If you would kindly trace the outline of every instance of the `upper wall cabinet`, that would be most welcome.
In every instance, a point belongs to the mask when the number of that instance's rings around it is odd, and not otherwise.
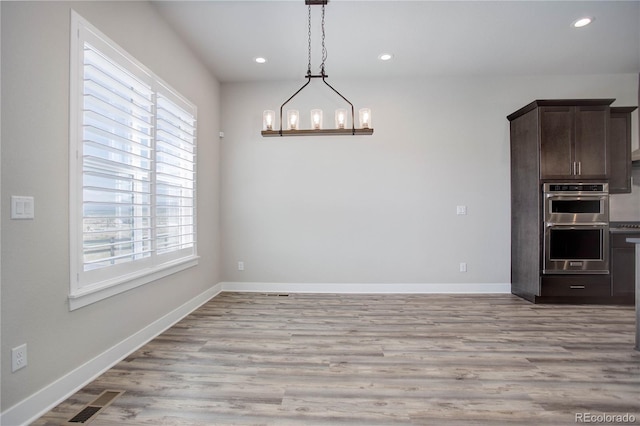
[[[632,191],[631,182],[631,114],[637,107],[611,107],[610,130],[611,160],[611,170],[609,182],[609,189],[610,193],[629,193]]]
[[[531,130],[536,132],[539,145],[539,179],[571,180],[592,179],[608,179],[610,172],[609,147],[610,105],[615,99],[592,99],[570,100],[537,100],[508,116],[510,122],[529,112],[537,112],[536,128]]]
[[[573,179],[596,178],[606,179],[608,175],[608,131],[609,107],[602,105],[596,106],[562,106],[557,107],[549,106],[539,108],[541,166],[540,175],[541,179],[558,178]]]

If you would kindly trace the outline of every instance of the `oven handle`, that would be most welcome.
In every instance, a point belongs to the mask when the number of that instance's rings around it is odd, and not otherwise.
[[[588,227],[589,228],[596,228],[607,227],[610,225],[606,222],[599,222],[577,223],[567,223],[549,222],[545,222],[545,227],[549,228],[552,227],[561,227],[567,229],[576,229]]]
[[[600,192],[598,193],[582,193],[578,194],[562,193],[544,193],[544,195],[547,199],[570,200],[579,200],[577,201],[595,199],[601,200],[605,200],[609,197],[609,193]]]

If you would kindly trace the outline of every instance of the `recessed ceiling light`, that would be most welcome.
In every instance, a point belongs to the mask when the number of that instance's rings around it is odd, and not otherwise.
[[[393,55],[388,53],[383,53],[378,56],[378,60],[379,59],[383,61],[388,61],[392,59],[393,57]]]
[[[572,26],[576,28],[580,28],[588,25],[593,22],[595,18],[591,17],[584,17],[577,20],[572,23]]]
[[[262,57],[258,57],[254,58],[254,60],[256,63],[263,64],[267,62],[266,58]]]

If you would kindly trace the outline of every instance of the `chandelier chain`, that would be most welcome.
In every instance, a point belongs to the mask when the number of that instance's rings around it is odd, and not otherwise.
[[[323,3],[322,8],[322,53],[321,74],[324,75],[325,73],[325,62],[327,58],[327,51],[325,43],[325,6]]]
[[[307,75],[310,76],[311,74],[311,5],[309,5],[308,8],[308,64]]]

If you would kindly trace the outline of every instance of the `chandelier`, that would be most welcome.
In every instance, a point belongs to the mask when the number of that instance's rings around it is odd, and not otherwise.
[[[278,136],[341,135],[370,135],[374,133],[371,124],[371,111],[367,108],[359,109],[359,120],[360,128],[355,128],[355,110],[352,103],[326,81],[328,77],[325,71],[325,63],[327,56],[327,52],[325,44],[325,6],[329,0],[304,0],[308,8],[308,67],[306,76],[307,82],[280,106],[279,119],[279,130],[275,130],[276,113],[270,109],[263,112],[263,129],[261,133],[263,137]],[[335,128],[323,128],[323,110],[314,108],[310,112],[312,129],[299,129],[300,115],[298,110],[287,110],[286,122],[283,122],[283,108],[310,83],[312,79],[319,79],[350,106],[351,128],[348,127],[349,110],[345,108],[335,109]],[[319,74],[314,75],[311,71],[311,5],[322,5],[322,60]],[[286,123],[286,129],[283,130],[283,123]]]

